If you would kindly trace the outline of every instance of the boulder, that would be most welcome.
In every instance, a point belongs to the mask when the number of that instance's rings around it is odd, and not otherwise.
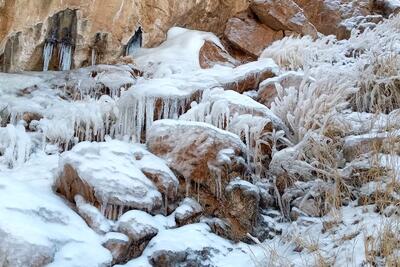
[[[236,48],[241,50],[245,53],[254,57],[254,58],[258,58],[261,54],[264,49],[275,41],[283,38],[283,31],[276,31],[272,29],[267,26],[257,22],[256,20],[248,16],[244,15],[243,16],[235,17],[228,20],[224,33],[224,37],[230,44]]]
[[[181,226],[193,223],[197,221],[201,215],[203,211],[203,210],[200,204],[195,200],[191,198],[185,198],[181,203],[179,207],[174,211],[175,216],[175,220],[178,226]]]
[[[313,24],[310,22],[296,2],[292,0],[282,0],[278,1],[264,0],[253,0],[250,5],[251,10],[254,12],[263,24],[275,30],[288,30],[304,35],[310,35],[316,38],[317,34],[317,31]]]
[[[116,225],[117,231],[122,233],[129,237],[129,245],[126,247],[127,249],[124,254],[124,261],[140,256],[147,245],[152,238],[157,235],[159,226],[151,215],[145,212],[137,210],[133,210],[124,214],[118,221]]]
[[[115,232],[108,232],[104,237],[103,246],[108,249],[111,253],[113,257],[113,261],[112,264],[124,263],[127,259],[127,254],[129,250],[129,239],[127,235],[121,233]]]
[[[154,213],[161,212],[163,200],[176,194],[178,183],[175,177],[163,161],[146,151],[139,145],[128,145],[122,141],[113,140],[100,143],[81,142],[70,151],[64,153],[60,162],[61,171],[53,189],[73,203],[76,195],[80,195],[90,204],[100,209],[101,213],[109,219],[116,220],[125,212],[132,209],[140,209]],[[143,172],[151,173],[148,178]]]
[[[198,122],[167,120],[161,120],[155,122],[149,132],[147,140],[147,144],[149,151],[166,160],[170,168],[174,170],[186,179],[186,183],[198,183],[203,184],[209,188],[216,195],[221,196],[221,191],[229,182],[229,176],[244,171],[243,158],[245,154],[245,147],[241,140],[235,135],[207,124]],[[178,136],[182,137],[177,139]]]
[[[210,41],[206,40],[200,50],[199,54],[199,58],[200,66],[204,69],[211,68],[215,66],[216,65],[222,65],[229,66],[233,67],[239,64],[225,49]]]
[[[247,222],[254,220],[253,216],[248,217],[241,219],[242,213],[233,211],[231,213],[229,200],[236,199],[239,201],[240,198],[235,186],[228,186],[232,179],[238,177],[243,177],[246,166],[244,159],[245,155],[245,147],[239,137],[226,131],[214,127],[208,124],[197,122],[165,120],[161,120],[155,122],[150,130],[147,144],[151,152],[168,161],[170,167],[183,177],[185,182],[181,184],[181,194],[185,194],[193,197],[197,197],[204,210],[204,215],[214,216],[223,219],[228,225],[221,234],[231,239],[238,240],[245,238],[246,234],[251,231],[251,223]],[[252,205],[250,213],[257,213],[257,209]],[[253,204],[258,205],[259,198]],[[174,137],[181,136],[179,140]],[[227,185],[230,190],[226,192]]]
[[[385,16],[386,17],[388,17],[393,14],[398,14],[400,11],[400,2],[395,0],[369,0],[369,6],[372,10]]]
[[[344,20],[354,17],[371,15],[368,5],[368,0],[356,0],[358,1],[348,0],[331,1],[319,0],[310,1],[308,0],[294,0],[297,4],[303,11],[304,14],[308,19],[315,27],[318,31],[326,35],[332,35],[341,36],[341,38],[346,37],[345,35],[340,35],[341,29],[339,29],[341,24]]]
[[[238,179],[231,181],[225,189],[225,193],[227,204],[227,210],[230,215],[238,220],[240,225],[245,227],[247,229],[252,229],[253,226],[257,224],[259,212],[260,192],[257,186],[250,183],[250,182]]]

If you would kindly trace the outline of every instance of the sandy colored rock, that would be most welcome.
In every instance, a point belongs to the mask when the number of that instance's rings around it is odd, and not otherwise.
[[[310,22],[303,12],[303,11],[294,1],[290,0],[281,0],[277,1],[265,0],[253,0],[250,6],[251,10],[255,13],[262,23],[275,30],[289,30],[305,35],[317,36],[317,31],[313,24]]]
[[[241,50],[245,53],[257,58],[267,46],[271,44],[275,41],[283,38],[283,31],[276,31],[266,26],[259,23],[254,19],[249,16],[243,15],[242,16],[231,18],[227,23],[226,28],[224,34],[225,39],[229,41],[233,46]]]
[[[100,0],[92,2],[81,0],[51,0],[47,1],[13,0],[5,0],[0,7],[0,52],[3,70],[7,71],[24,70],[41,70],[43,65],[42,54],[45,40],[51,38],[53,31],[62,32],[55,24],[59,25],[71,32],[71,41],[74,47],[72,67],[86,66],[92,63],[92,49],[96,55],[97,63],[109,62],[125,54],[125,48],[140,26],[143,33],[143,46],[151,47],[162,42],[168,29],[175,25],[196,29],[214,32],[218,34],[223,32],[225,23],[228,19],[238,12],[247,8],[248,4],[246,0],[209,0],[199,1],[191,0],[187,1],[175,0]],[[52,67],[56,67],[53,62]]]

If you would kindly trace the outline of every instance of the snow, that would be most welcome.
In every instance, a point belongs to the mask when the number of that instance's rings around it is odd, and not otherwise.
[[[13,266],[25,266],[43,260],[43,255],[48,263],[54,260],[53,266],[96,266],[111,263],[111,254],[101,246],[101,240],[76,213],[71,210],[61,199],[49,191],[30,186],[25,182],[21,182],[16,179],[18,175],[7,172],[0,174],[0,214],[4,219],[0,220],[0,263],[7,262]],[[30,180],[41,179],[39,175],[29,171],[33,168],[38,168],[38,166],[32,166],[25,169],[24,173],[29,174]]]
[[[163,253],[187,253],[186,260],[201,260],[202,264],[207,264],[213,266],[227,267],[240,266],[251,266],[255,265],[253,255],[261,263],[263,263],[263,252],[261,248],[257,246],[249,246],[242,243],[234,244],[210,232],[210,228],[205,224],[200,223],[184,226],[179,228],[166,230],[161,232],[155,237],[150,242],[143,253],[140,257],[131,261],[124,265],[119,266],[129,267],[133,266],[138,267],[152,266],[149,261],[157,255]],[[179,240],[179,242],[171,242],[171,240]]]
[[[147,48],[137,49],[133,54],[136,64],[142,69],[152,74],[152,78],[161,78],[179,73],[184,73],[200,69],[199,56],[198,56],[201,48],[206,40],[216,43],[219,47],[223,47],[218,38],[214,34],[181,28],[179,27],[172,27],[167,34],[167,40],[159,46],[155,48]]]

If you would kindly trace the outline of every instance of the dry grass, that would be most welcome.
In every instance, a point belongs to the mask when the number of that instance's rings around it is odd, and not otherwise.
[[[398,253],[400,253],[400,222],[397,220],[389,220],[384,223],[375,235],[366,235],[364,238],[364,247],[366,258],[366,262],[371,266],[379,266],[383,264],[383,266],[394,267],[400,266],[400,258]]]

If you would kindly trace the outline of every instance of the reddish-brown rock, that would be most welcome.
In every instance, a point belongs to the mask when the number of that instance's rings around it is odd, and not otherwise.
[[[288,30],[299,33],[305,35],[317,36],[317,31],[313,24],[310,22],[303,12],[303,11],[294,1],[290,0],[281,0],[277,1],[265,0],[253,0],[250,6],[251,10],[255,13],[262,23],[275,30]]]
[[[254,57],[257,58],[262,52],[266,47],[275,41],[283,38],[283,32],[274,30],[266,26],[259,23],[254,19],[248,16],[244,15],[243,16],[231,18],[228,22],[225,30],[224,35],[225,39],[229,41],[233,46]]]
[[[217,64],[229,66],[234,66],[240,64],[231,56],[230,56],[228,52],[214,43],[210,41],[205,41],[205,42],[201,49],[200,48],[199,58],[200,66],[204,69],[211,68],[215,66]]]

